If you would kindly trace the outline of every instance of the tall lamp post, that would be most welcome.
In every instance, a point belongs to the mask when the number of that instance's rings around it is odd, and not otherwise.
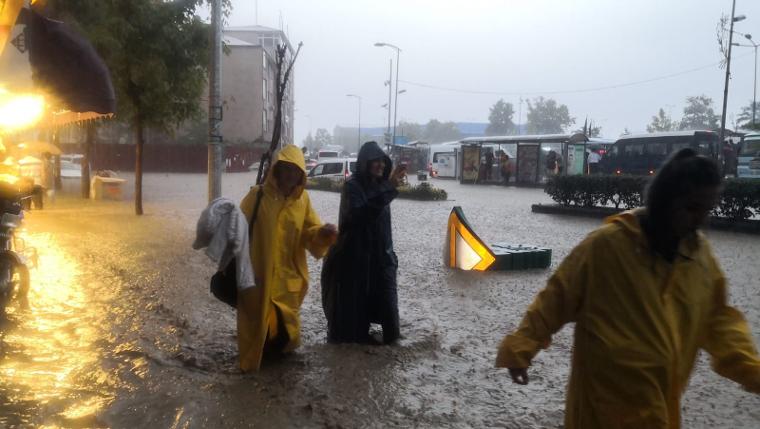
[[[725,141],[725,130],[727,106],[728,92],[730,77],[730,68],[733,43],[734,24],[747,18],[743,15],[735,16],[735,10],[736,0],[733,0],[732,5],[731,20],[730,24],[729,39],[726,67],[725,83],[724,90],[720,134],[720,144],[723,145]]]
[[[348,94],[345,96],[355,98],[358,100],[358,133],[357,144],[357,154],[361,146],[361,109],[362,97],[354,94]]]
[[[398,91],[399,71],[399,65],[400,55],[401,49],[394,45],[387,43],[379,42],[374,44],[377,47],[388,47],[395,50],[397,55],[396,64],[396,70],[395,85],[396,91]],[[398,98],[398,93],[396,93],[394,105],[394,116],[392,137],[391,144],[395,144],[396,128],[397,120]]]
[[[752,45],[744,45],[737,43],[733,43],[733,46],[749,47],[754,49],[754,82],[753,93],[752,116],[752,127],[754,130],[756,121],[756,108],[757,100],[756,102],[757,88],[757,63],[758,47],[760,47],[760,44],[755,43],[755,42],[750,34],[744,34],[744,36]]]

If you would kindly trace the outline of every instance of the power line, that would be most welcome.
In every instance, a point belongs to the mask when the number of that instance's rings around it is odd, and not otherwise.
[[[404,84],[430,89],[468,94],[487,95],[519,96],[536,95],[545,95],[568,94],[594,92],[629,87],[672,78],[700,71],[717,66],[721,65],[722,61],[670,74],[648,79],[631,82],[591,88],[567,90],[541,91],[524,91],[520,92],[516,91],[498,91],[470,90],[433,85],[416,82],[401,80]],[[750,52],[737,57],[736,59],[745,57],[753,53]]]

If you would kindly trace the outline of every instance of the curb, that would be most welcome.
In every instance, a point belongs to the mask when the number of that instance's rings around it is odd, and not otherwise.
[[[554,205],[534,204],[532,207],[532,212],[542,214],[553,214],[592,218],[603,218],[626,211],[623,209],[618,209],[606,207],[590,207],[568,206]],[[711,217],[708,224],[708,228],[714,230],[737,232],[751,234],[760,235],[760,220],[733,220],[725,218]]]

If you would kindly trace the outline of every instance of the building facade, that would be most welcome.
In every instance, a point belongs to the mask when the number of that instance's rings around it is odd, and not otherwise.
[[[262,26],[247,26],[243,27],[229,27],[224,30],[225,53],[222,60],[222,88],[223,110],[222,134],[226,143],[252,143],[256,145],[268,146],[271,141],[275,122],[277,73],[276,64],[276,47],[284,44],[287,48],[286,61],[293,57],[294,51],[283,31]],[[283,103],[281,140],[282,144],[294,143],[294,71],[291,71]]]

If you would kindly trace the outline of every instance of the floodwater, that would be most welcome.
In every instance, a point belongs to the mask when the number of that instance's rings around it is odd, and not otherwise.
[[[12,323],[2,328],[0,367],[0,427],[145,427],[168,428],[233,427],[448,427],[561,428],[571,349],[571,327],[563,329],[536,359],[529,386],[512,385],[506,371],[493,368],[495,349],[502,336],[514,328],[533,297],[544,285],[551,270],[486,274],[454,272],[442,267],[441,255],[446,222],[452,206],[461,205],[471,224],[485,240],[530,244],[553,248],[553,268],[599,221],[530,213],[530,204],[549,201],[541,190],[459,185],[449,181],[432,182],[449,190],[450,202],[395,201],[393,205],[394,238],[400,261],[399,296],[403,338],[397,346],[328,345],[318,283],[320,263],[310,259],[311,288],[303,307],[303,347],[281,362],[267,364],[259,373],[243,375],[236,369],[235,312],[208,295],[208,279],[215,269],[202,253],[191,250],[196,220],[205,203],[205,175],[152,175],[146,175],[146,216],[135,218],[129,202],[83,202],[61,197],[50,210],[29,213],[24,239],[39,252],[39,267],[32,271],[31,310],[13,312]],[[711,373],[706,357],[701,356],[684,401],[684,428],[730,427],[760,428],[760,398],[742,391],[738,386]],[[760,243],[754,236],[710,231],[709,236],[731,282],[731,301],[745,313],[758,341],[760,333],[760,266],[755,261]],[[312,191],[312,202],[324,221],[337,222],[338,194]],[[253,174],[224,175],[224,194],[237,200],[243,197],[254,178]]]

